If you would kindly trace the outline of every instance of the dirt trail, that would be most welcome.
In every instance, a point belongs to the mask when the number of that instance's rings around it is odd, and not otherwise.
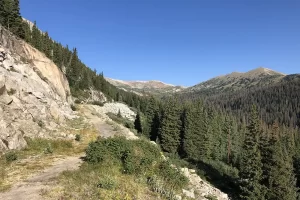
[[[82,162],[81,155],[77,156],[62,158],[55,161],[52,166],[37,174],[33,174],[30,178],[15,185],[8,191],[0,194],[0,199],[7,200],[40,200],[44,198],[41,195],[43,189],[48,189],[52,183],[53,179],[57,177],[61,172],[69,170],[74,170],[78,169]]]
[[[43,199],[42,195],[43,191],[49,189],[53,186],[55,178],[64,171],[70,170],[74,170],[78,169],[82,162],[81,156],[84,155],[80,155],[76,156],[71,156],[63,158],[58,159],[53,162],[52,166],[47,168],[41,172],[34,174],[26,180],[16,184],[8,191],[0,194],[0,200],[39,200]],[[130,130],[124,127],[119,125],[111,120],[102,110],[97,107],[89,105],[81,107],[82,114],[89,124],[93,124],[98,131],[100,136],[106,138],[111,137],[117,135],[123,135],[129,139],[137,139],[138,137],[133,134]]]
[[[94,125],[94,126],[98,131],[100,136],[105,138],[112,137],[116,135],[120,135],[124,136],[128,139],[138,139],[138,137],[136,136],[127,128],[118,124],[109,118],[104,112],[101,107],[92,105],[83,105],[80,109],[84,112],[82,113],[88,121],[90,123]]]

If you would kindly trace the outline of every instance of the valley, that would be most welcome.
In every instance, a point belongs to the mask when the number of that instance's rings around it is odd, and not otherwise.
[[[107,35],[102,35],[102,41],[89,41],[90,37],[81,37],[81,33],[74,31],[58,34],[66,38],[62,41],[55,41],[59,37],[44,30],[47,22],[40,26],[21,16],[19,0],[0,0],[0,199],[14,200],[25,199],[66,199],[165,200],[298,200],[300,196],[300,74],[286,74],[262,67],[243,72],[235,72],[218,76],[190,87],[169,84],[157,80],[143,81],[125,81],[106,77],[100,67],[110,70],[104,63],[114,63],[118,68],[113,70],[127,70],[126,66],[133,64],[137,65],[141,59],[144,63],[143,67],[150,66],[145,60],[168,66],[172,63],[184,66],[176,56],[170,56],[169,52],[183,51],[179,55],[186,58],[186,62],[193,57],[205,59],[197,54],[186,57],[192,50],[188,48],[160,49],[155,45],[169,46],[167,40],[178,32],[174,31],[162,40],[148,40],[147,47],[134,42],[135,34],[125,37],[121,35],[112,39],[110,36],[124,31],[111,31],[110,27],[129,27],[110,21]],[[129,48],[116,55],[115,43],[108,43],[122,38],[121,46],[128,43],[142,52],[132,53]],[[187,79],[182,73],[192,68],[187,67],[179,72],[172,66],[169,70],[156,72]],[[94,20],[81,26],[94,24],[92,30],[81,29],[92,35],[97,27],[106,26],[101,19],[98,25]],[[79,35],[77,42],[82,49],[78,50],[73,42],[70,46],[64,44],[67,40]],[[198,38],[190,42],[187,36],[182,44],[182,37],[171,44],[192,45]],[[93,45],[106,48],[99,57]],[[92,70],[91,61],[92,56],[97,67]],[[66,10],[66,14],[74,17],[74,13]],[[137,31],[137,38],[142,38],[142,33]],[[145,52],[157,54],[148,57]],[[153,49],[147,49],[150,44],[154,44]],[[163,36],[160,29],[158,36]]]

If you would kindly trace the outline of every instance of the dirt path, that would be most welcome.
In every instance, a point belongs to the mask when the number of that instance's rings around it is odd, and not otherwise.
[[[94,126],[98,131],[100,136],[105,138],[112,137],[116,135],[120,135],[124,136],[128,139],[138,139],[138,137],[134,135],[131,131],[123,126],[120,125],[110,119],[103,111],[101,107],[92,105],[85,105],[81,107],[82,113],[88,121],[90,123],[94,125]]]
[[[75,156],[73,157],[68,157],[61,159],[55,161],[52,166],[39,173],[33,175],[26,180],[15,185],[8,191],[4,193],[0,193],[0,199],[7,200],[39,200],[43,199],[41,195],[43,189],[49,188],[51,184],[53,184],[52,180],[58,176],[61,172],[69,170],[74,170],[78,169],[82,162],[81,156]]]
[[[64,171],[70,170],[74,170],[78,169],[82,162],[80,154],[79,156],[60,158],[53,162],[52,166],[47,168],[41,172],[34,174],[26,180],[16,184],[8,191],[0,194],[0,199],[7,200],[40,200],[44,198],[40,195],[44,192],[42,191],[49,189],[53,186],[55,178]],[[89,105],[82,108],[83,113],[82,113],[88,122],[88,123],[93,124],[99,133],[100,136],[106,138],[111,137],[115,135],[123,135],[129,139],[138,139],[129,129],[119,125],[111,120],[102,110],[97,107],[91,106]]]

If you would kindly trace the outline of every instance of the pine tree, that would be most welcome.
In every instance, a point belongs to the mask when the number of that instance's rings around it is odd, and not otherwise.
[[[231,156],[232,136],[232,121],[228,118],[230,117],[226,117],[225,119],[224,134],[226,135],[227,139],[227,163],[230,164],[232,155]]]
[[[292,158],[288,155],[284,155],[279,139],[278,129],[278,125],[276,123],[273,127],[273,130],[266,149],[268,149],[268,158],[265,159],[265,173],[264,183],[267,189],[266,199],[279,200],[296,200],[297,198],[296,180],[293,171]]]
[[[138,111],[134,122],[134,126],[138,133],[142,133],[143,131],[141,119],[140,112]]]
[[[206,153],[206,151],[203,147],[203,143],[204,139],[202,125],[203,127],[203,106],[201,101],[195,102],[197,103],[186,105],[186,107],[183,113],[183,142],[182,146],[183,150],[182,149],[183,154],[189,158],[195,159],[198,160],[202,159]]]
[[[180,145],[181,125],[180,115],[179,108],[176,101],[172,99],[168,99],[165,106],[163,110],[159,131],[160,143],[162,148],[165,152],[172,153],[172,154],[177,153]]]
[[[258,114],[255,106],[253,106],[251,114],[250,123],[248,127],[247,126],[248,131],[246,133],[244,142],[243,147],[243,154],[241,160],[241,167],[240,171],[241,185],[240,183],[241,193],[240,198],[248,200],[263,200],[265,196],[263,186],[261,185],[262,175],[262,167],[261,156],[259,148],[259,138],[261,133],[260,122],[259,124]]]
[[[122,118],[122,115],[120,109],[119,110],[117,116],[121,118]]]
[[[20,13],[19,0],[0,0],[0,23],[9,30],[18,36],[22,38],[26,37],[23,29],[22,20]]]
[[[22,24],[22,25],[24,32],[24,39],[27,43],[31,43],[32,35],[32,33],[30,27],[28,23],[24,21]]]
[[[42,50],[42,38],[41,31],[37,28],[36,23],[35,21],[34,24],[34,25],[32,29],[32,38],[31,42],[33,46],[39,50]]]
[[[147,107],[145,113],[146,120],[145,125],[144,131],[143,133],[146,137],[151,138],[156,138],[158,130],[157,127],[158,121],[157,123],[158,117],[158,107],[156,99],[152,96],[151,96],[148,102]]]

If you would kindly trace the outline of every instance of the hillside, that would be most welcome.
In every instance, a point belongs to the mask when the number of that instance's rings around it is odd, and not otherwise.
[[[104,74],[91,69],[80,58],[77,48],[70,49],[50,37],[47,31],[41,31],[36,24],[21,17],[18,0],[0,0],[0,199],[31,199],[35,200],[48,199],[83,199],[188,200],[241,200],[299,200],[300,176],[300,74],[287,75],[262,67],[243,73],[237,72],[217,77],[189,88],[184,88],[157,81],[124,81],[105,78]],[[74,12],[65,9],[66,14],[74,17]],[[79,32],[65,32],[67,37]]]
[[[163,94],[174,93],[182,91],[185,88],[181,86],[177,86],[169,84],[164,83],[160,81],[154,81],[156,80],[148,81],[125,81],[108,78],[106,78],[107,81],[117,87],[126,91],[133,92],[139,95],[156,94]]]
[[[300,112],[300,74],[294,74],[290,75],[287,75],[279,79],[278,82],[269,85],[257,87],[253,87],[249,89],[245,89],[233,92],[223,93],[215,96],[207,97],[207,102],[211,105],[217,107],[217,109],[233,113],[241,119],[249,119],[250,115],[249,115],[252,105],[257,105],[259,109],[261,118],[263,121],[269,125],[271,125],[276,121],[280,124],[287,126],[295,127],[300,126],[300,120],[299,116]]]
[[[0,199],[65,199],[181,199],[187,197],[194,199],[215,198],[222,200],[228,200],[228,196],[202,179],[196,174],[196,170],[174,165],[170,159],[164,156],[157,144],[138,137],[135,128],[136,110],[144,111],[147,104],[147,99],[119,89],[107,82],[102,74],[97,74],[79,60],[76,49],[70,50],[51,39],[46,32],[42,33],[37,29],[36,24],[29,24],[18,16],[12,24],[15,26],[6,26],[16,28],[14,34],[0,24]],[[149,87],[162,88],[163,83],[151,82]],[[104,99],[123,101],[119,102],[98,102]],[[2,16],[4,7],[0,7],[1,20],[8,15]],[[19,9],[13,0],[7,2]],[[129,108],[125,103],[129,104],[136,108]],[[85,103],[92,103],[98,105],[89,105]]]
[[[286,75],[279,72],[274,71],[270,69],[260,67],[256,69],[243,73],[238,72],[234,72],[230,74],[216,77],[204,82],[198,84],[194,86],[190,87],[183,91],[183,93],[193,93],[202,96],[213,95],[222,93],[238,91],[243,89],[247,89],[251,88],[264,86],[271,85],[280,81]]]

